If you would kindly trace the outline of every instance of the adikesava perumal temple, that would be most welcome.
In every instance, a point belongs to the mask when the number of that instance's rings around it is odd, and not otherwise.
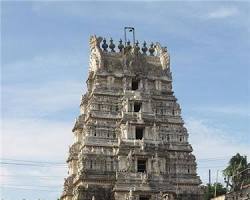
[[[64,183],[64,189],[60,199],[65,200],[186,200],[202,200],[202,193],[200,189],[201,180],[197,174],[197,166],[195,157],[192,153],[193,149],[188,140],[188,133],[181,115],[181,109],[174,94],[172,87],[172,77],[170,65],[170,58],[167,48],[162,46],[158,43],[147,45],[145,41],[140,47],[137,41],[132,44],[126,40],[124,45],[121,39],[116,46],[112,39],[108,42],[101,37],[90,36],[90,50],[89,69],[87,83],[87,91],[82,97],[80,104],[80,113],[73,128],[74,142],[70,147],[67,161],[69,170],[69,174]]]

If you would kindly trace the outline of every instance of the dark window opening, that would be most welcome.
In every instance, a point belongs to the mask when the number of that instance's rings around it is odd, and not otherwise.
[[[149,200],[149,198],[147,197],[140,197],[139,200]]]
[[[136,139],[138,140],[142,140],[143,138],[143,136],[144,128],[140,127],[136,127]]]
[[[146,160],[138,160],[137,165],[137,171],[140,172],[146,172]]]
[[[111,168],[112,172],[114,168],[113,164],[113,161],[111,161]]]
[[[139,80],[137,79],[133,79],[132,82],[132,90],[138,90],[139,86]]]
[[[90,168],[91,170],[93,166],[92,165],[92,160],[90,160]]]
[[[188,173],[190,173],[190,169],[188,169]]]
[[[180,142],[182,142],[182,138],[180,138]]]
[[[134,105],[134,112],[139,112],[141,109],[141,103],[135,102]]]

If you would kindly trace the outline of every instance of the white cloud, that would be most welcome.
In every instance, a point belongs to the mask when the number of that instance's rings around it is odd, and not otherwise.
[[[0,166],[0,178],[1,176],[0,181],[0,185],[1,185],[8,182],[9,180],[10,182],[9,174],[10,176],[10,174],[9,170],[5,167],[4,166]]]
[[[41,83],[37,86],[15,86],[17,85],[5,86],[3,88],[3,102],[5,106],[3,110],[5,115],[15,117],[29,117],[33,116],[37,117],[42,116],[48,116],[54,113],[54,112],[66,110],[70,108],[73,109],[77,107],[80,103],[81,92],[81,83],[76,81],[52,81],[54,82]]]
[[[67,148],[72,142],[73,135],[72,135],[71,131],[73,124],[72,122],[68,123],[50,120],[34,119],[18,119],[13,118],[9,119],[3,119],[2,134],[3,132],[1,144],[3,148],[2,157],[7,158],[18,158],[23,160],[27,159],[44,160],[65,160],[66,156],[68,148]]]
[[[194,148],[194,151],[198,158],[203,158],[226,157],[230,157],[236,153],[240,153],[244,155],[248,155],[249,159],[250,157],[250,150],[248,145],[244,144],[242,144],[237,136],[238,135],[233,136],[231,135],[229,136],[224,130],[217,128],[208,126],[203,120],[188,119],[186,124],[190,134],[190,141]]]
[[[70,52],[50,53],[46,55],[37,55],[24,60],[16,60],[12,62],[3,64],[2,69],[2,73],[3,73],[2,77],[3,81],[10,81],[21,84],[31,82],[34,84],[39,81],[41,82],[45,80],[57,80],[63,77],[61,76],[66,74],[68,78],[72,78],[71,74],[73,75],[78,73],[79,69],[83,70],[81,66],[87,65],[88,61],[87,57],[87,52],[81,52]]]
[[[5,200],[11,197],[10,190],[8,189],[13,188],[19,192],[20,197],[25,197],[28,199],[32,199],[34,198],[32,194],[30,196],[30,190],[32,190],[36,193],[35,197],[41,199],[56,199],[62,194],[63,188],[64,178],[67,177],[67,168],[59,168],[54,166],[48,167],[36,167],[24,166],[12,167],[12,166],[8,169],[8,173],[6,172],[3,173],[0,180],[1,187],[3,187],[0,193]],[[21,188],[21,190],[17,190],[16,188]]]
[[[189,132],[190,142],[194,150],[194,154],[198,161],[198,173],[203,181],[204,182],[208,182],[208,168],[212,169],[213,173],[213,181],[215,178],[216,170],[219,170],[219,181],[223,183],[223,178],[221,174],[221,171],[226,168],[228,162],[231,157],[237,153],[239,153],[242,155],[246,155],[250,160],[250,153],[249,144],[243,144],[237,136],[228,135],[223,129],[209,126],[205,121],[194,119],[189,119],[185,121]]]
[[[230,8],[223,7],[225,8],[220,8],[209,13],[208,12],[207,18],[212,19],[220,19],[234,16],[238,14],[239,12],[239,10],[235,7],[228,7]]]
[[[235,115],[239,116],[250,117],[250,104],[248,105],[219,105],[201,106],[197,106],[192,108],[193,110],[202,112],[207,113],[205,112],[211,113],[215,113],[227,115]]]
[[[67,175],[66,159],[68,154],[68,148],[73,142],[73,135],[71,130],[73,125],[73,121],[66,122],[51,120],[45,120],[34,118],[27,118],[23,119],[17,118],[5,118],[2,122],[2,126],[1,133],[2,137],[0,142],[3,149],[1,156],[2,159],[7,159],[26,160],[48,162],[58,162],[63,164],[57,165],[54,164],[42,166],[17,165],[7,164],[3,165],[0,169],[1,173],[0,183],[7,186],[23,186],[22,188],[46,189],[56,191],[59,196],[62,189],[63,180]],[[25,162],[6,160],[1,160],[9,163],[27,163]]]
[[[58,190],[58,196],[62,190],[63,178],[67,174],[66,160],[69,146],[73,143],[73,135],[71,131],[74,124],[74,119],[66,121],[61,119],[65,116],[70,116],[75,113],[76,118],[79,111],[80,98],[86,85],[73,76],[75,73],[79,74],[79,70],[82,65],[82,59],[79,55],[61,54],[49,54],[51,55],[36,56],[27,60],[20,60],[3,65],[3,78],[5,82],[2,86],[1,97],[3,107],[2,109],[0,142],[1,150],[0,154],[1,158],[24,160],[61,162],[66,163],[59,166],[50,165],[52,166],[41,167],[6,164],[1,168],[1,184],[22,186],[23,185],[31,186],[27,188],[49,189]],[[49,198],[49,194],[46,194],[46,198]],[[3,195],[9,195],[3,192]]]
[[[14,117],[36,117],[47,116],[59,111],[70,109],[74,110],[80,102],[80,97],[83,92],[82,90],[86,87],[84,82],[82,82],[87,74],[83,72],[83,77],[80,81],[78,74],[83,70],[87,73],[87,69],[82,69],[83,61],[81,54],[67,53],[56,54],[58,53],[35,56],[29,59],[14,61],[8,64],[4,64],[2,69],[3,75],[2,90],[1,94],[3,117]]]

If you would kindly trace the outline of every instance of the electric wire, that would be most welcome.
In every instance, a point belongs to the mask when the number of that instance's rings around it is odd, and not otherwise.
[[[56,191],[58,190],[51,190],[43,189],[29,188],[24,188],[20,187],[10,186],[1,185],[0,188],[4,189],[8,189],[23,190],[35,191],[39,191],[54,192],[60,192],[60,190]]]
[[[66,169],[67,165],[63,162],[46,161],[28,160],[15,159],[7,158],[0,158],[0,165],[19,166],[41,167],[49,167],[47,168],[61,167]],[[28,185],[6,184],[2,184],[0,187],[2,189],[13,189],[22,190],[35,191],[56,192],[60,192],[62,186],[60,185],[56,186],[37,185]],[[53,176],[45,175],[40,175],[18,174],[11,175],[5,174],[0,174],[0,177],[6,177],[15,179],[16,178],[20,177],[24,177],[28,180],[33,179],[43,179],[56,180],[61,179],[66,177],[67,175],[63,176],[51,175]],[[200,163],[206,164],[207,162],[211,162],[211,163],[215,162],[224,161],[228,159],[225,157],[213,157],[215,158],[211,158],[197,159],[197,162]],[[197,169],[214,168],[221,168],[221,169],[225,167],[224,165],[208,166],[200,166],[198,165]],[[50,188],[54,188],[52,189],[58,188],[58,190],[50,190]]]
[[[7,161],[20,162],[42,164],[60,165],[66,165],[65,162],[61,161],[60,162],[46,161],[28,160],[15,159],[5,158],[0,158],[0,160]],[[204,162],[202,161],[214,161],[227,160],[229,160],[227,159],[231,157],[213,157],[208,158],[201,158],[195,159],[200,162],[200,161]]]

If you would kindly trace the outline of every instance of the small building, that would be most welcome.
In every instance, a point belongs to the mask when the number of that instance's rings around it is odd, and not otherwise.
[[[230,192],[227,195],[226,193],[226,197],[225,200],[250,200],[250,184],[244,186],[240,189],[242,190]]]
[[[241,181],[239,184],[239,189],[232,191],[227,194],[226,195],[226,200],[250,200],[250,167],[248,163],[248,167],[244,170],[240,172],[237,176]]]
[[[213,200],[250,200],[250,185],[245,185],[247,186],[243,186],[241,190],[237,191],[230,192],[225,195],[223,195],[210,199]]]

